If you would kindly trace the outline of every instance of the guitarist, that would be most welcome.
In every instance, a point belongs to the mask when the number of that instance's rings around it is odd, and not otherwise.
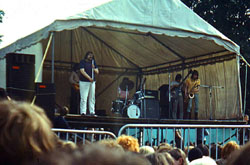
[[[171,97],[172,103],[172,107],[173,105],[172,112],[172,117],[173,119],[177,119],[177,108],[179,104],[179,119],[183,119],[183,101],[182,90],[183,86],[184,85],[180,84],[182,78],[181,74],[177,74],[175,78],[175,81],[172,81],[170,85],[171,90],[171,94],[172,98]]]
[[[188,78],[185,83],[185,98],[186,98],[190,99],[188,100],[187,115],[187,119],[191,119],[191,114],[192,104],[193,98],[195,101],[195,119],[198,119],[199,100],[200,79],[198,77],[198,72],[197,70],[193,70],[191,77],[192,78]],[[192,98],[190,98],[191,95],[195,96]]]

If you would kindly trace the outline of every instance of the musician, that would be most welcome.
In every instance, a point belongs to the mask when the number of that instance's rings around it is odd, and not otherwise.
[[[80,111],[81,115],[86,115],[87,111],[87,101],[88,99],[89,111],[91,116],[96,116],[95,113],[95,92],[96,82],[95,75],[99,74],[98,66],[97,66],[95,61],[94,58],[94,54],[90,51],[89,50],[86,54],[84,59],[80,61],[80,83],[79,81],[80,89]]]
[[[170,85],[171,90],[171,94],[172,98],[171,97],[172,103],[172,107],[173,105],[172,112],[172,117],[173,119],[177,119],[177,108],[179,104],[179,118],[182,119],[183,119],[183,104],[182,87],[183,87],[180,83],[182,78],[181,74],[177,74],[175,78],[175,81],[172,81]]]
[[[130,81],[128,77],[124,77],[122,81],[122,82],[118,88],[117,95],[118,93],[118,98],[122,100],[125,100],[126,98],[128,99],[130,94],[129,93],[130,88],[132,81]],[[129,89],[126,89],[126,87],[129,87]]]
[[[198,119],[199,100],[200,81],[199,77],[198,72],[197,70],[193,70],[191,77],[192,78],[188,78],[185,83],[185,98],[188,99],[187,116],[188,119],[191,119],[191,114],[192,104],[193,98],[195,101],[195,119]]]
[[[74,64],[73,69],[72,67],[72,71],[69,78],[69,81],[71,85],[71,94],[70,109],[71,113],[76,114],[80,112],[78,112],[79,110],[79,103],[80,99],[78,98],[80,98],[79,89],[79,79],[80,73],[79,68],[79,64]]]

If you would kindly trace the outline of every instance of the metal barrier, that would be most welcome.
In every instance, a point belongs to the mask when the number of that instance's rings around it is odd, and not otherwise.
[[[60,139],[67,141],[72,141],[75,143],[81,143],[85,144],[87,140],[88,141],[92,143],[96,141],[98,141],[104,139],[109,139],[111,138],[116,139],[116,135],[111,132],[105,131],[88,130],[84,130],[66,129],[60,129],[52,128],[52,131],[54,131]]]
[[[216,160],[218,153],[218,146],[226,143],[231,140],[235,141],[239,144],[243,145],[249,140],[250,130],[250,125],[195,125],[173,124],[127,124],[122,127],[119,131],[118,136],[123,134],[130,135],[138,139],[140,146],[147,145],[153,146],[157,146],[161,143],[165,142],[170,144],[174,147],[177,147],[183,149],[186,147],[189,152],[189,145],[206,144],[208,147],[211,154],[211,145],[215,146],[216,154]]]

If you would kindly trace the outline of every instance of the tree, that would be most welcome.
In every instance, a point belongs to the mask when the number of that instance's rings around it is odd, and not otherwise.
[[[0,23],[2,23],[2,19],[4,15],[4,11],[2,10],[0,10]],[[0,43],[2,40],[1,41],[2,35],[0,35]]]
[[[211,0],[182,0],[184,3],[205,20],[212,25],[226,36],[238,44],[241,48],[241,52],[246,58],[250,59],[250,46],[249,48],[250,42],[250,1],[248,0]]]

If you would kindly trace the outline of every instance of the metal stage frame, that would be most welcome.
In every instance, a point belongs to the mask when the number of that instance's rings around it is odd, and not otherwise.
[[[208,125],[243,125],[247,123],[243,120],[236,120],[238,119],[232,120],[195,120],[165,119],[157,119],[145,118],[133,119],[125,117],[121,117],[101,116],[96,116],[98,117],[90,116],[84,116],[72,114],[68,114],[68,115],[64,117],[69,124],[71,128],[78,129],[99,128],[103,128],[107,131],[110,131],[117,135],[120,128],[127,124],[186,124],[193,125],[191,124]]]

